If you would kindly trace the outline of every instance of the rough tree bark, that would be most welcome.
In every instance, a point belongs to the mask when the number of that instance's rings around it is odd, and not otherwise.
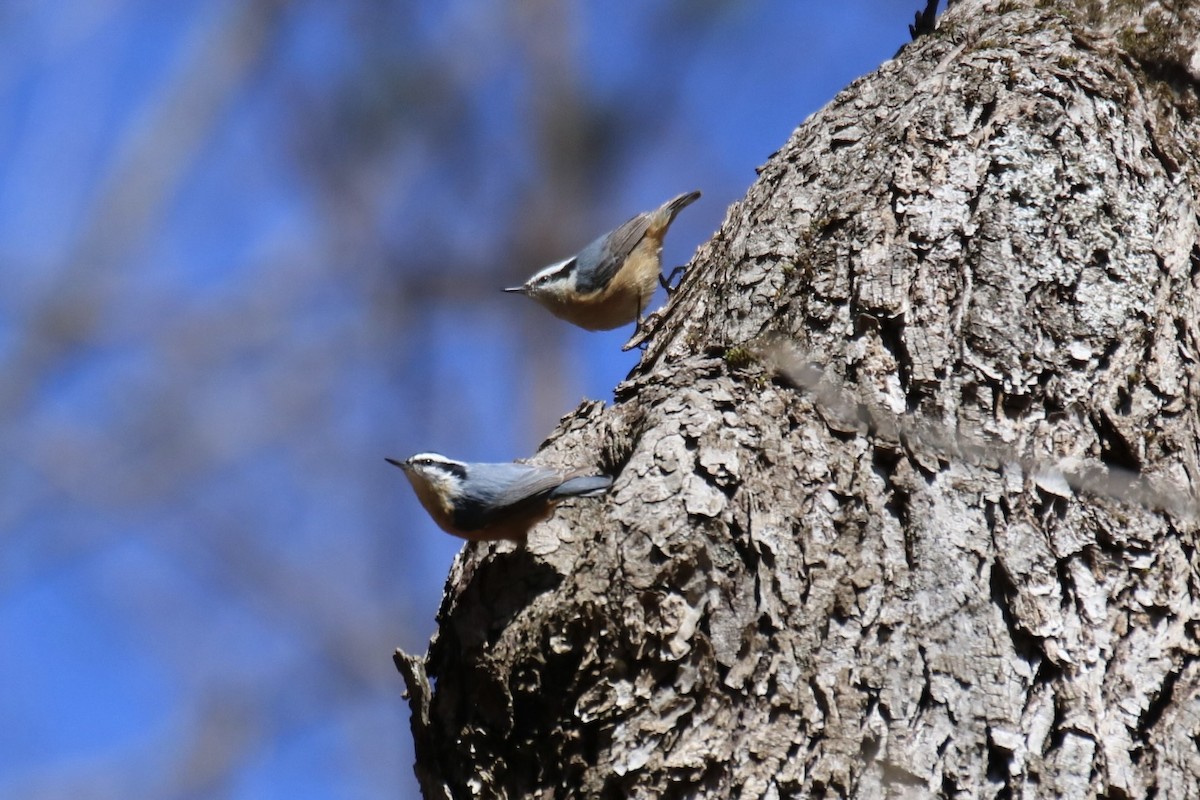
[[[585,404],[565,419],[538,457],[548,463],[609,468],[618,479],[607,501],[566,507],[534,532],[527,547],[467,546],[455,564],[427,657],[396,656],[410,691],[419,773],[426,796],[853,797],[1200,797],[1200,562],[1194,489],[1200,478],[1200,303],[1200,12],[1190,3],[960,1],[942,17],[937,30],[851,86],[799,128],[696,258],[614,405]],[[819,373],[824,392],[796,375]],[[1138,478],[1122,490],[1117,470]]]

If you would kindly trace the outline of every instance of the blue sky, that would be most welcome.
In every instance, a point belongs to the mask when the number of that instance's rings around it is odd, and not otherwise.
[[[856,77],[872,70],[903,43],[916,1],[636,3],[292,2],[77,0],[60,4],[14,3],[0,11],[0,394],[0,720],[0,797],[415,797],[406,709],[389,655],[395,646],[424,650],[449,566],[461,543],[436,531],[385,457],[432,449],[475,461],[524,458],[583,397],[606,400],[637,358],[619,350],[630,331],[588,335],[499,290],[679,192],[701,188],[705,196],[680,216],[666,242],[665,263],[683,264],[796,126]],[[576,157],[556,169],[555,147]]]

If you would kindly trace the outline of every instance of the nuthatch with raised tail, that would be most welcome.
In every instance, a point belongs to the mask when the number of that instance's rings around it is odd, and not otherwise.
[[[594,497],[604,493],[612,486],[613,479],[604,475],[568,474],[549,467],[518,463],[465,463],[432,453],[419,453],[402,462],[389,458],[385,460],[404,471],[422,505],[441,529],[453,535],[473,541],[509,540],[523,543],[532,526],[550,517],[557,503],[569,497]]]
[[[661,275],[661,254],[664,237],[675,216],[702,195],[698,190],[675,197],[655,210],[637,215],[613,231],[595,240],[574,256],[544,268],[526,281],[522,286],[506,288],[504,292],[519,292],[537,301],[556,316],[588,330],[610,330],[638,320],[652,296],[658,283],[666,284]]]

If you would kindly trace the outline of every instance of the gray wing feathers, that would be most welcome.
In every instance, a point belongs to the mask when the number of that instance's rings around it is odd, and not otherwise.
[[[496,508],[513,505],[527,499],[549,491],[563,482],[563,473],[551,468],[532,465],[514,464],[476,464],[471,467],[472,494],[480,501]]]
[[[564,474],[553,468],[514,463],[486,464],[477,463],[470,466],[470,479],[455,515],[455,524],[464,530],[476,530],[504,516],[507,509],[515,511],[524,504],[540,498],[558,500],[573,496],[589,496],[601,493],[611,485],[612,479],[604,476],[571,478],[564,481]]]
[[[624,223],[612,232],[599,238],[580,251],[577,257],[577,263],[581,266],[594,264],[593,269],[580,271],[577,286],[580,292],[587,293],[597,291],[607,286],[630,253],[644,237],[651,221],[651,214],[642,213]]]
[[[577,289],[585,294],[598,291],[608,285],[625,260],[644,238],[652,225],[664,231],[678,213],[701,196],[699,190],[679,195],[652,212],[644,212],[627,221],[610,233],[599,238],[580,251],[577,257],[577,264],[585,268],[578,273]]]

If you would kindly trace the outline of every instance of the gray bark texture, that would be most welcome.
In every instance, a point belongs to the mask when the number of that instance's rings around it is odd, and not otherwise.
[[[1200,563],[1195,488],[1200,482],[1200,12],[1190,3],[960,1],[940,19],[938,28],[850,87],[798,128],[693,261],[681,288],[654,321],[643,358],[608,406],[588,402],[566,417],[536,457],[541,463],[608,470],[617,480],[607,499],[564,506],[523,547],[467,545],[453,567],[428,655],[395,657],[409,687],[419,774],[426,797],[1200,797]]]

